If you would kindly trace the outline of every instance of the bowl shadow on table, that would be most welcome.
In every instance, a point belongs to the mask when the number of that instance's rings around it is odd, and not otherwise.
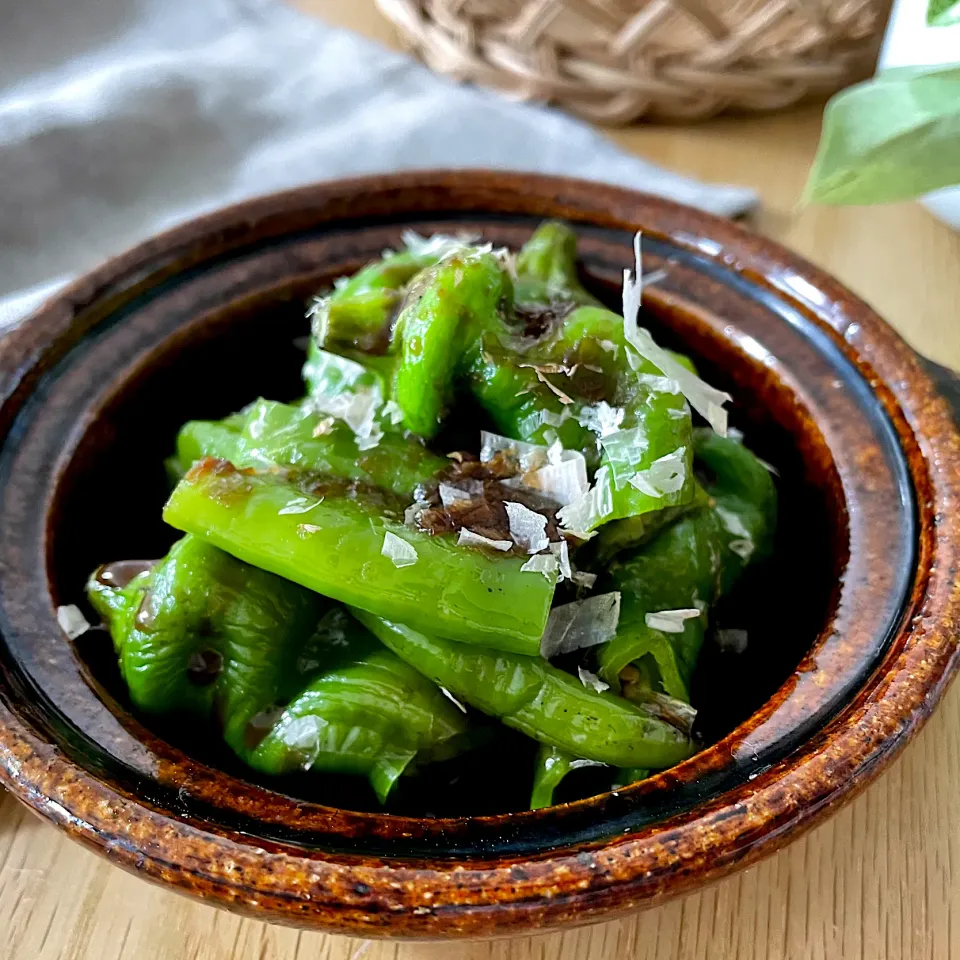
[[[76,546],[53,550],[52,577],[69,595],[99,563],[129,557],[162,556],[178,534],[162,523],[159,509],[169,491],[161,462],[172,450],[177,430],[186,420],[219,418],[241,408],[256,394],[289,402],[303,391],[298,374],[303,355],[299,342],[307,331],[303,307],[306,288],[301,283],[273,301],[232,315],[230,324],[201,334],[147,369],[128,387],[124,408],[97,436],[95,464],[77,473],[58,512],[66,527],[59,540]],[[826,618],[835,584],[834,563],[823,563],[823,556],[835,556],[829,509],[822,492],[805,479],[804,465],[792,437],[707,359],[695,357],[705,378],[735,395],[732,420],[758,455],[778,468],[779,522],[774,558],[750,571],[736,590],[715,608],[713,628],[745,630],[749,641],[742,653],[721,649],[711,631],[692,681],[692,700],[698,711],[695,732],[703,744],[716,742],[765,702],[796,667]],[[404,777],[385,809],[389,812],[420,816],[481,815],[527,809],[535,745],[525,737],[490,722],[484,744],[459,758],[423,768],[416,777]],[[192,720],[137,716],[154,734],[200,761],[249,782],[304,800],[351,810],[382,811],[365,780],[343,776],[304,774],[280,778],[260,776],[247,768],[223,746],[212,724],[207,734]],[[107,633],[95,629],[77,641],[77,650],[93,680],[120,708],[133,714]],[[570,775],[555,795],[558,802],[603,792],[609,786],[609,771],[587,767]],[[115,477],[129,475],[135,450],[136,483],[112,483],[112,515],[125,523],[105,523],[81,505],[96,501],[95,490]],[[617,292],[597,277],[583,277],[596,293],[613,305]],[[663,345],[684,349],[651,315],[645,320]],[[143,410],[149,411],[150,428],[143,427]]]

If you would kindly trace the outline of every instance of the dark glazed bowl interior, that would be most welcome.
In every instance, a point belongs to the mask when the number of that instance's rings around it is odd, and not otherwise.
[[[419,935],[486,934],[522,925],[588,918],[656,898],[769,850],[865,780],[928,712],[953,665],[954,649],[942,649],[937,674],[893,727],[864,727],[857,755],[834,730],[855,731],[854,714],[892,677],[921,604],[948,601],[934,591],[934,553],[949,565],[954,533],[933,520],[954,495],[956,433],[908,351],[869,310],[811,267],[721,221],[639,195],[567,181],[477,174],[426,174],[329,185],[264,199],[180,229],[107,266],[28,322],[3,358],[6,381],[0,455],[0,780],[83,839],[154,877],[275,918],[352,931]],[[747,628],[751,643],[743,659],[708,651],[693,684],[706,749],[690,761],[632,787],[534,813],[522,812],[529,786],[521,745],[498,783],[489,777],[494,761],[441,766],[419,784],[406,783],[386,815],[357,784],[324,776],[258,781],[215,745],[186,730],[130,715],[105,634],[94,631],[71,646],[56,626],[55,605],[82,602],[83,579],[101,561],[162,554],[176,536],[159,519],[167,488],[161,464],[184,420],[224,416],[259,395],[288,401],[298,395],[305,298],[397,243],[402,232],[473,231],[496,244],[518,247],[544,216],[565,216],[578,228],[585,283],[614,303],[635,227],[645,228],[645,268],[667,267],[667,280],[645,293],[647,321],[661,341],[692,354],[706,379],[734,394],[734,421],[759,455],[780,468],[781,513],[776,559],[717,611],[720,624]],[[941,430],[935,474],[920,451],[934,430]],[[814,768],[824,753],[842,746],[829,769]],[[223,859],[245,864],[241,877],[228,874]]]

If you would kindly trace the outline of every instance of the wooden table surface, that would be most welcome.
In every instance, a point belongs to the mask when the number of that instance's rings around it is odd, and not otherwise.
[[[768,860],[703,891],[625,920],[573,931],[484,944],[403,944],[361,941],[295,931],[233,916],[144,883],[73,844],[0,791],[0,959],[7,960],[354,960],[508,960],[691,960],[708,957],[729,960],[802,960],[808,958],[895,960],[960,957],[960,819],[956,815],[960,783],[960,688],[952,689],[930,723],[882,778],[827,823]],[[625,147],[659,163],[698,177],[750,184],[761,191],[764,203],[754,226],[832,271],[867,300],[919,350],[960,369],[960,239],[912,204],[865,209],[794,209],[817,141],[820,109],[808,107],[773,117],[722,119],[691,128],[642,128],[611,134]],[[396,42],[369,0],[299,0],[303,9],[391,44]]]

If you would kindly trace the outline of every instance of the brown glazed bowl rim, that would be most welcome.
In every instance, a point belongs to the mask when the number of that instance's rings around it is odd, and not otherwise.
[[[38,381],[70,346],[65,338],[79,309],[130,289],[152,274],[189,269],[193,250],[198,261],[241,244],[246,231],[276,222],[278,235],[310,226],[319,209],[331,220],[350,216],[352,202],[367,195],[471,194],[485,211],[560,217],[627,231],[642,228],[777,297],[816,326],[859,372],[884,410],[898,438],[916,495],[917,563],[903,621],[879,666],[837,717],[791,754],[749,780],[695,807],[626,835],[525,856],[423,861],[332,855],[279,842],[256,842],[205,821],[173,815],[145,798],[133,796],[74,762],[0,696],[0,781],[20,800],[75,838],[126,868],[230,908],[273,920],[368,936],[489,936],[567,922],[598,920],[682,892],[755,861],[815,824],[877,775],[929,716],[956,670],[960,609],[960,436],[947,404],[912,349],[867,306],[824,272],[768,240],[761,239],[726,220],[632,191],[575,180],[483,171],[430,171],[323,183],[241,203],[179,226],[120,255],[65,288],[8,336],[0,348],[3,414],[0,432],[9,432],[12,415],[36,390]],[[490,819],[508,829],[511,815]]]

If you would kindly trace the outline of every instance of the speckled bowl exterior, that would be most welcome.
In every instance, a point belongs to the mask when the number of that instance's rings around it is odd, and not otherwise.
[[[948,397],[960,407],[956,378],[921,360],[875,313],[822,271],[732,223],[642,194],[577,181],[483,172],[437,171],[322,184],[249,202],[184,225],[128,252],[71,285],[0,344],[0,780],[21,801],[82,843],[146,878],[258,918],[368,937],[487,937],[605,919],[692,889],[774,851],[851,798],[884,768],[929,716],[956,669],[960,616],[960,438]],[[743,398],[748,417],[779,429],[831,523],[821,572],[835,585],[806,655],[768,701],[727,736],[679,766],[625,789],[541,811],[441,819],[358,812],[301,801],[206,765],[151,732],[125,710],[56,625],[56,605],[78,601],[92,555],[108,560],[156,530],[98,520],[109,501],[118,517],[158,514],[160,491],[140,468],[139,426],[153,418],[171,432],[186,411],[157,405],[164,392],[215,390],[248,400],[251,378],[294,361],[267,339],[233,349],[231,337],[301,315],[305,296],[399,241],[400,232],[466,229],[515,248],[544,217],[564,217],[577,228],[586,276],[613,289],[631,259],[630,236],[643,228],[649,269],[666,264],[668,279],[645,295],[649,311],[704,365],[706,376]]]

